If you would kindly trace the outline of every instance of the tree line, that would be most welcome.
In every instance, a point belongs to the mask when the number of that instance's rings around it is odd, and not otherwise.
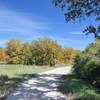
[[[5,48],[0,48],[0,61],[5,61],[9,64],[23,64],[28,65],[32,64],[39,65],[48,65],[52,66],[59,63],[71,63],[77,52],[78,51],[71,48],[64,48],[61,46],[55,41],[51,39],[47,38],[40,38],[36,40],[31,41],[33,42],[31,43],[27,42],[25,43],[21,43],[21,41],[16,39],[12,39],[8,41]]]

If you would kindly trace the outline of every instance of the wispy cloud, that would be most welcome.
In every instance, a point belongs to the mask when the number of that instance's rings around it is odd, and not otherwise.
[[[86,39],[85,42],[83,38],[82,40],[76,37],[80,37],[78,36],[83,35],[85,34],[80,31],[71,31],[70,33],[70,30],[73,30],[69,28],[68,33],[70,34],[68,34],[69,36],[64,38],[65,35],[61,34],[62,35],[58,35],[65,30],[63,28],[63,24],[57,25],[60,23],[52,23],[52,21],[51,19],[48,23],[48,21],[44,21],[36,20],[39,18],[34,18],[35,16],[28,13],[22,12],[17,12],[12,9],[11,9],[4,8],[0,9],[0,35],[1,33],[0,40],[0,46],[4,46],[7,41],[12,38],[20,39],[22,42],[29,41],[31,42],[33,39],[36,39],[40,37],[47,36],[52,39],[57,41],[59,43],[64,46],[79,48],[81,48],[85,47],[87,43],[89,43],[88,39],[87,41]],[[57,34],[57,31],[61,31],[59,32]],[[60,26],[61,28],[57,27]],[[52,34],[55,33],[55,35]],[[51,33],[48,32],[53,32]],[[42,17],[41,15],[40,17]],[[4,40],[2,40],[3,38]],[[4,39],[8,39],[6,40]]]
[[[31,19],[29,15],[25,13],[21,13],[17,12],[7,9],[1,9],[0,12],[0,32],[13,32],[26,33],[30,33],[34,32],[34,33],[39,31],[42,30],[51,30],[51,29],[48,24],[47,22],[43,22],[37,21],[33,18],[32,17]]]
[[[71,33],[69,34],[78,35],[83,35],[85,34],[81,31],[73,31],[68,33]]]
[[[81,40],[74,38],[76,39],[72,38],[69,38],[65,37],[67,38],[61,37],[56,37],[48,36],[52,39],[54,39],[60,41],[64,41],[65,43],[68,42],[70,43],[71,42],[75,44],[76,43],[80,43],[84,44],[90,41],[87,40],[84,41],[84,40],[79,41]]]
[[[64,47],[70,47],[71,48],[72,47],[78,49],[83,50],[86,48],[86,44],[87,45],[92,42],[88,40],[83,41],[85,40],[84,39],[82,40],[75,38],[71,38],[57,37],[52,37],[50,36],[51,39],[55,40]]]
[[[0,40],[0,46],[3,47],[5,46],[8,41],[9,40]]]

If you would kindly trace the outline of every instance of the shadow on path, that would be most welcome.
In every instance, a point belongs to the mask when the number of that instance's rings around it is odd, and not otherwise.
[[[61,75],[59,74],[37,74],[36,77],[33,78],[29,80],[24,82],[25,83],[21,83],[15,91],[14,93],[13,93],[9,96],[8,96],[6,100],[67,100],[65,99],[66,97],[58,91],[59,82],[59,78],[61,78]]]

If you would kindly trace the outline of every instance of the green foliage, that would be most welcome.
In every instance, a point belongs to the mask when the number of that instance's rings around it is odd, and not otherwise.
[[[93,33],[95,38],[100,39],[100,23],[99,26],[96,28],[95,26],[91,25],[87,27],[86,28],[83,32],[86,32],[86,35],[90,34],[88,33]]]
[[[99,93],[96,92],[96,91],[90,84],[83,80],[78,77],[77,75],[73,74],[71,75],[67,75],[62,77],[62,78],[64,82],[63,81],[64,85],[63,83],[61,87],[62,92],[69,94],[71,94],[71,95],[73,99],[71,100],[100,100],[100,96]]]
[[[74,64],[75,63],[73,67],[74,68],[74,72],[80,76],[80,77],[86,79],[84,80],[88,80],[91,84],[95,86],[99,89],[100,89],[100,40],[97,40],[93,45],[93,43],[88,46],[81,57],[80,55],[76,56],[75,60]]]
[[[53,4],[54,2],[55,6],[59,6],[62,10],[63,9],[66,21],[68,22],[71,21],[76,21],[77,19],[82,20],[86,19],[88,17],[93,17],[95,21],[100,21],[100,0],[53,0]],[[96,23],[98,24],[96,26],[92,25],[90,25],[87,27],[86,28],[84,31],[84,32],[88,33],[86,34],[93,33],[95,37],[96,38],[100,38],[100,24]]]
[[[22,45],[22,61],[23,59],[22,63],[26,65],[32,64],[32,59],[31,61],[32,56],[30,44],[28,42],[23,44]]]

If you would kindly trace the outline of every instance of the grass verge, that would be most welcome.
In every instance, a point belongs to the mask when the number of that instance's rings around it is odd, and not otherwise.
[[[88,83],[83,80],[78,78],[77,76],[73,75],[65,75],[67,76],[62,76],[62,83],[60,87],[60,91],[64,93],[65,94],[69,95],[70,93],[70,96],[73,98],[69,100],[100,100],[100,94],[96,92],[96,90]]]
[[[0,98],[2,99],[3,98],[15,89],[17,85],[21,82],[25,80],[29,80],[28,79],[36,76],[36,72],[37,73],[41,72],[46,71],[54,68],[47,66],[33,66],[19,65],[0,65]]]

